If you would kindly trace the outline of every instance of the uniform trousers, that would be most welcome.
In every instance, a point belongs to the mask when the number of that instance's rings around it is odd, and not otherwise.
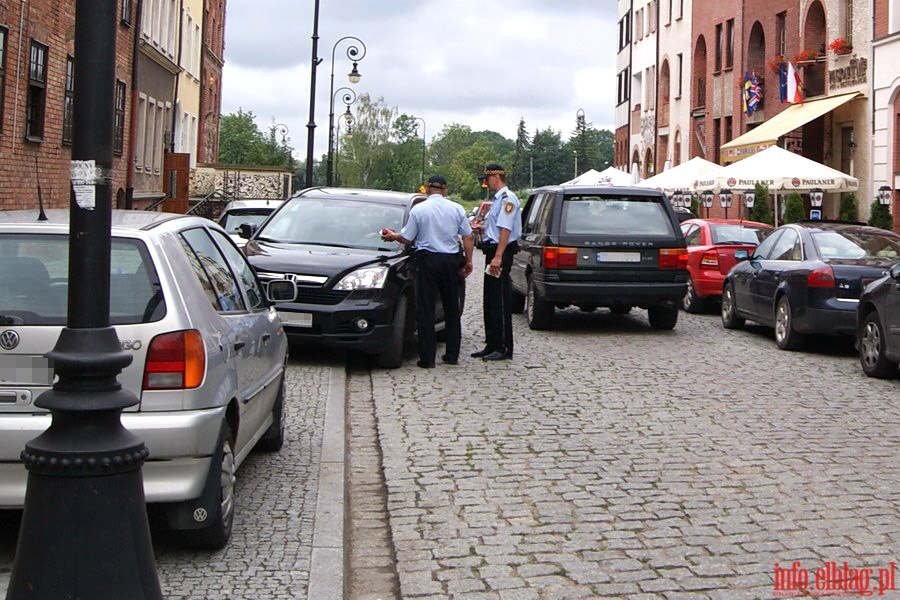
[[[417,290],[416,295],[416,310],[419,358],[422,363],[434,365],[437,341],[434,327],[436,302],[439,297],[443,305],[446,341],[445,358],[454,361],[458,359],[461,343],[460,258],[458,253],[449,254],[419,251],[415,253]]]
[[[499,352],[512,357],[513,351],[513,339],[511,301],[511,290],[510,271],[513,257],[519,246],[516,242],[508,243],[501,259],[501,277],[495,277],[485,273],[483,289],[483,307],[486,348],[493,352]],[[492,244],[485,244],[483,248],[487,265],[492,261],[496,253],[497,246]]]

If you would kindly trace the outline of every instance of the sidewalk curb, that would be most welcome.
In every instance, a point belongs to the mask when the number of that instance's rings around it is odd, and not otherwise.
[[[324,427],[319,474],[319,480],[307,597],[319,600],[342,600],[344,596],[344,563],[345,483],[345,406],[346,379],[344,366],[330,368],[329,372]]]

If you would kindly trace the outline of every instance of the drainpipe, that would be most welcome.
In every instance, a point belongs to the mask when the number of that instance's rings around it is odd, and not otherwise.
[[[138,68],[140,36],[143,0],[137,0],[136,12],[134,22],[134,38],[132,52],[131,97],[129,137],[128,146],[128,165],[126,171],[125,209],[133,210],[134,184],[134,175],[136,167],[135,149],[136,145],[136,129],[138,94]]]

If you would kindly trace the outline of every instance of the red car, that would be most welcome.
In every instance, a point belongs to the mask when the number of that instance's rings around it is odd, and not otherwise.
[[[686,292],[682,304],[684,311],[692,313],[701,312],[708,300],[721,298],[723,279],[736,262],[734,255],[735,251],[744,249],[750,252],[773,230],[773,226],[764,223],[734,219],[689,219],[680,224],[688,246],[688,266],[689,278]]]

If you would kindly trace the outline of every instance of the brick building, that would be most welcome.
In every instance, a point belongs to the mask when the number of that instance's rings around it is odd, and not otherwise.
[[[643,178],[698,156],[723,165],[740,160],[774,143],[858,178],[861,184],[856,199],[859,216],[867,219],[870,204],[887,180],[896,189],[895,173],[900,173],[900,151],[896,142],[900,110],[895,66],[900,55],[895,39],[900,28],[900,16],[891,13],[888,0],[876,0],[874,5],[844,0],[619,0],[618,11],[620,32],[616,121],[616,166],[627,169],[636,164]],[[778,63],[788,60],[797,72],[803,99],[801,103],[782,102]],[[746,81],[752,80],[762,96],[758,106],[747,114],[743,94]],[[837,218],[842,195],[826,193],[823,211],[826,218]],[[873,70],[873,52],[885,53],[875,63],[881,70]],[[647,47],[655,48],[653,61],[647,59]],[[710,215],[724,216],[716,205]]]
[[[205,160],[216,161],[225,11],[225,0],[117,0],[116,54],[115,112],[114,162],[112,175],[115,206],[140,208],[164,196],[166,155],[180,154],[188,158],[188,164],[195,165],[201,148]],[[46,207],[64,207],[69,205],[69,167],[71,155],[71,113],[73,100],[75,3],[67,0],[19,0],[0,3],[0,209],[36,207],[40,198]]]

